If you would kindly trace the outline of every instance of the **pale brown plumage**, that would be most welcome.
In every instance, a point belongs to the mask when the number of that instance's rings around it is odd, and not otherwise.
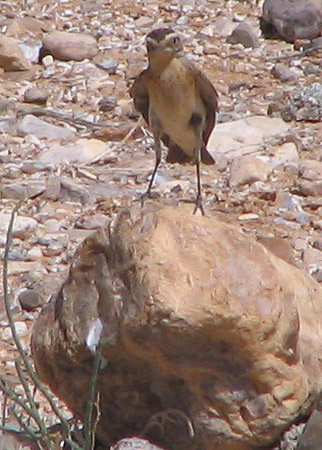
[[[199,70],[184,56],[180,39],[171,29],[157,29],[147,35],[147,45],[149,61],[149,67],[138,76],[130,90],[136,110],[141,113],[154,134],[156,155],[156,165],[146,194],[149,195],[152,185],[161,157],[160,139],[168,148],[167,162],[177,162],[182,163],[191,162],[196,164],[197,170],[198,191],[195,211],[199,208],[204,215],[201,200],[201,191],[199,161],[208,164],[213,164],[214,160],[206,148],[211,133],[215,125],[218,102],[217,92],[205,75]]]

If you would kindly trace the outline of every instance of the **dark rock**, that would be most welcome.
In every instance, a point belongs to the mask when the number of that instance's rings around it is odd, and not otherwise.
[[[304,74],[302,72],[295,68],[289,68],[287,65],[279,63],[272,68],[271,73],[277,78],[284,82],[291,81],[293,81],[297,79]]]
[[[117,104],[116,97],[112,96],[105,98],[103,98],[98,102],[99,110],[103,112],[106,112],[113,111]]]
[[[62,200],[66,200],[79,202],[83,205],[89,203],[89,193],[87,189],[70,180],[66,179],[62,179],[64,180],[61,180],[61,186],[60,199]]]
[[[308,0],[304,2],[301,0],[265,0],[263,7],[263,15],[261,23],[262,28],[266,36],[269,31],[274,38],[278,35],[289,42],[293,42],[298,39],[314,39],[320,35],[322,28],[322,4],[321,0]]]
[[[17,41],[13,38],[7,37],[1,34],[0,37],[0,67],[2,67],[5,72],[29,70],[31,66],[28,60],[24,56],[19,46]]]
[[[247,22],[242,22],[234,29],[232,33],[227,39],[228,42],[236,44],[237,43],[241,43],[244,47],[249,48],[247,47],[255,48],[259,47],[260,43],[257,37],[251,27]]]
[[[321,73],[321,69],[318,65],[310,63],[308,63],[305,68],[304,70],[304,74],[306,75],[313,74],[317,74]]]
[[[39,292],[33,289],[27,289],[19,294],[18,298],[21,306],[24,310],[28,311],[32,311],[37,308],[43,305],[44,301]]]
[[[322,419],[322,412],[320,408],[316,408],[312,413],[305,427],[304,431],[299,440],[296,450],[320,450],[322,442],[322,425],[321,427]]]
[[[18,199],[27,198],[33,198],[41,194],[45,191],[46,187],[46,183],[41,180],[36,180],[34,181],[24,182],[8,184],[4,185],[1,190],[1,197],[4,198]]]
[[[117,61],[113,59],[105,59],[105,60],[98,62],[97,65],[100,68],[106,71],[110,74],[115,74],[117,68],[119,64],[118,61]]]
[[[47,104],[46,103],[48,97],[48,93],[36,87],[32,87],[28,89],[27,89],[24,94],[24,101],[28,103],[33,103],[41,105]]]

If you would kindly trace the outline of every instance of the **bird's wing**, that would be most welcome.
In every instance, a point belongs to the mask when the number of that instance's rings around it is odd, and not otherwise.
[[[138,75],[130,89],[130,94],[133,99],[135,108],[138,112],[142,114],[142,115],[149,126],[149,98],[146,81],[148,68]]]
[[[149,126],[149,98],[147,86],[147,79],[149,75],[148,68],[138,75],[130,89],[130,94],[133,99],[135,108],[138,112],[142,114],[142,115]],[[169,136],[164,132],[161,137],[162,142],[169,148],[169,151],[167,159],[168,162],[181,162],[179,163],[188,162],[191,158],[184,153],[182,149],[170,140]]]
[[[207,145],[210,135],[215,125],[216,119],[216,113],[218,110],[218,95],[216,90],[212,84],[206,76],[198,69],[188,61],[189,66],[193,71],[195,75],[196,85],[197,90],[200,94],[206,108],[207,115],[206,120],[206,127],[203,133],[203,138],[205,146]]]

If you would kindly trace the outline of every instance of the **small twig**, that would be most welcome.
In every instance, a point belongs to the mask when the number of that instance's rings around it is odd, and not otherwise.
[[[34,399],[30,391],[29,387],[28,382],[23,372],[19,363],[15,362],[16,371],[24,389],[27,398],[29,402],[30,406],[33,411],[34,412],[33,417],[37,424],[40,430],[40,431],[44,436],[46,433],[46,427],[44,422],[41,418],[38,411],[37,407],[34,401]]]
[[[2,417],[1,422],[2,426],[5,426],[6,418],[6,412],[8,399],[7,395],[4,394],[3,396],[3,400]]]
[[[21,399],[15,392],[4,383],[2,379],[0,379],[0,389],[6,394],[17,404],[23,409],[24,409],[27,414],[31,416],[35,421],[34,412],[32,408],[28,406],[26,402]]]
[[[309,54],[320,49],[322,49],[322,46],[319,46],[310,48],[307,49],[302,51],[296,52],[290,53],[292,54],[264,58],[266,62],[267,61],[276,61],[288,59],[296,58],[308,55]]]
[[[94,436],[95,436],[98,423],[99,423],[101,413],[100,412],[100,394],[101,393],[97,392],[95,404],[96,410],[96,420],[95,420],[92,428],[92,432]],[[92,445],[92,449],[90,450],[94,450],[95,445],[95,441],[93,438]]]
[[[71,431],[67,421],[55,403],[54,397],[49,390],[40,380],[36,373],[28,356],[22,347],[16,328],[12,312],[10,306],[9,296],[8,275],[9,254],[12,242],[13,228],[15,217],[20,207],[24,200],[22,198],[12,211],[8,227],[6,241],[4,256],[3,273],[3,287],[5,307],[14,342],[29,375],[34,383],[45,397],[49,403],[53,411],[61,422],[64,432],[66,438],[69,439]],[[33,409],[24,404],[20,399],[16,400],[17,396],[13,391],[8,389],[0,379],[0,388],[8,393],[9,397],[14,399],[21,407],[28,410],[30,414],[34,417]]]
[[[115,126],[113,124],[99,121],[95,122],[84,119],[72,117],[65,114],[61,113],[45,108],[33,108],[35,109],[22,110],[18,111],[18,116],[31,114],[37,116],[44,116],[51,117],[64,122],[71,123],[76,126],[76,125],[80,125],[88,127],[94,129],[98,129]]]
[[[22,417],[22,413],[19,414],[15,409],[15,406],[12,410],[12,413],[16,419],[20,426],[24,431],[24,432],[19,431],[16,435],[23,439],[35,442],[37,443],[38,440],[42,439],[42,435],[34,431],[34,429],[27,424],[23,419]]]

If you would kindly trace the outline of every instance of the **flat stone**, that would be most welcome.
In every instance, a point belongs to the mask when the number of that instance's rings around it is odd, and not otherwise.
[[[155,19],[150,17],[144,16],[141,15],[138,19],[135,20],[135,24],[136,26],[141,28],[148,27],[152,27],[155,21]]]
[[[304,75],[303,71],[300,70],[296,68],[292,67],[291,68],[284,64],[280,63],[277,63],[273,68],[271,72],[275,77],[279,79],[283,82],[294,81]]]
[[[25,161],[22,166],[22,168],[21,168],[23,172],[30,175],[36,173],[44,171],[48,171],[52,168],[51,165],[37,161]]]
[[[276,169],[277,168],[281,168],[290,163],[294,163],[297,167],[299,164],[299,160],[300,158],[297,146],[294,142],[287,142],[283,144],[278,146],[277,146],[272,157],[270,157],[269,161],[272,167]]]
[[[13,237],[23,239],[25,239],[34,233],[38,226],[38,224],[36,220],[30,217],[20,215],[15,218],[13,230]],[[0,233],[3,234],[7,233],[7,230],[9,223],[11,215],[4,213],[0,213]]]
[[[117,61],[113,59],[105,59],[105,60],[98,62],[97,65],[100,68],[111,74],[115,74],[117,68],[119,64],[118,61]]]
[[[0,131],[3,133],[14,135],[17,133],[17,121],[15,117],[9,116],[0,116]]]
[[[63,163],[89,163],[99,159],[103,156],[108,156],[112,151],[111,146],[100,140],[96,139],[78,139],[75,143],[64,145],[55,144],[51,146],[50,150],[47,150],[40,155],[40,161],[43,163],[47,163],[55,165]]]
[[[275,118],[259,116],[254,116],[230,122],[222,123],[217,125],[211,135],[207,147],[215,159],[219,155],[224,155],[230,160],[251,153],[261,152],[263,143],[275,136],[281,136],[287,134],[289,129],[287,124],[280,118]]]
[[[21,338],[27,335],[28,331],[28,329],[26,323],[22,321],[16,321],[15,324],[15,328],[18,336]],[[7,342],[13,339],[12,336],[11,328],[9,327],[8,327],[4,329],[1,334],[2,339]]]
[[[45,181],[39,180],[24,182],[19,183],[7,184],[3,186],[1,190],[1,194],[2,198],[20,199],[25,198],[33,198],[41,194],[45,191],[46,187]]]
[[[83,205],[89,203],[90,197],[88,190],[79,184],[68,179],[62,179],[61,182],[61,188],[60,199],[65,200],[80,202]]]
[[[231,166],[229,181],[229,186],[234,187],[240,185],[250,184],[259,181],[265,182],[272,170],[271,166],[267,163],[256,157],[251,155],[247,155],[240,158],[236,158],[233,162]]]
[[[62,222],[63,221],[52,218],[44,221],[44,225],[47,233],[52,234],[50,233],[55,233],[59,232],[62,225]]]
[[[43,305],[44,301],[40,294],[37,290],[33,289],[28,289],[23,291],[18,295],[18,299],[22,308],[23,309],[27,311],[32,311],[39,307]]]
[[[231,35],[227,38],[227,41],[234,44],[239,43],[241,43],[244,47],[249,48],[256,48],[260,46],[260,43],[258,38],[255,34],[251,27],[248,23],[244,21],[239,24],[233,31]]]
[[[27,252],[26,259],[33,261],[37,261],[41,259],[42,257],[42,252],[40,248],[36,246],[34,246]]]
[[[75,136],[75,132],[68,128],[61,127],[53,125],[30,114],[24,116],[18,126],[18,134],[21,136],[32,134],[41,139],[56,140],[64,139],[69,140]]]
[[[54,242],[56,243],[51,243],[42,250],[43,255],[47,257],[50,257],[57,256],[63,253],[63,252],[66,248],[66,245],[63,244],[58,242]]]
[[[322,180],[322,163],[321,161],[313,160],[301,160],[300,163],[300,173],[303,179],[310,180]]]
[[[320,197],[322,196],[322,181],[308,182],[310,181],[306,181],[299,183],[298,188],[300,193],[305,196]]]
[[[42,36],[42,32],[47,32],[49,28],[45,21],[36,19],[36,18],[29,16],[22,17],[17,17],[12,20],[9,24],[6,33],[7,36],[19,38],[17,37],[24,37],[28,34],[34,36]]]
[[[308,271],[311,273],[317,269],[317,268],[322,269],[322,252],[319,250],[315,248],[308,246],[304,251],[303,256],[303,260]]]
[[[41,263],[37,262],[14,261],[10,261],[8,273],[10,274],[8,275],[18,275],[26,273],[31,273],[34,275],[37,273],[44,275],[47,275],[47,270],[43,267]]]
[[[92,58],[98,53],[98,47],[96,39],[91,35],[83,33],[71,33],[63,31],[52,31],[43,38],[43,47],[48,52],[56,59],[64,61],[74,60],[79,61]]]
[[[42,105],[46,103],[48,97],[48,93],[47,92],[36,87],[32,87],[28,89],[27,89],[24,94],[24,101],[28,103],[33,103],[37,104]]]
[[[259,219],[259,215],[257,214],[250,213],[247,213],[240,215],[238,218],[239,221],[244,221],[257,220]]]
[[[19,42],[19,47],[22,52],[24,56],[29,62],[34,64],[38,64],[40,56],[40,52],[42,47],[42,42],[39,40],[36,41],[20,43]]]
[[[85,229],[95,229],[106,225],[108,219],[107,216],[98,214],[94,214],[94,215],[82,218],[82,220],[77,221],[76,225],[76,228]]]

